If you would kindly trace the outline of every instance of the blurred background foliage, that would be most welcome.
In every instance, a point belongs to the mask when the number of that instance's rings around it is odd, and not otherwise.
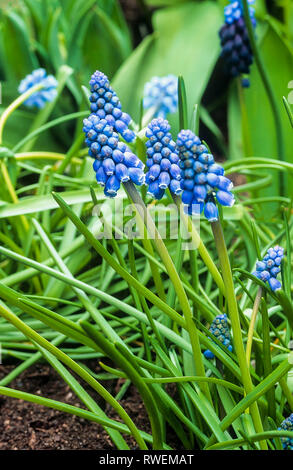
[[[88,108],[80,85],[87,86],[91,73],[98,68],[108,75],[122,102],[124,108],[137,122],[144,85],[152,76],[171,74],[182,75],[187,89],[189,118],[191,124],[194,105],[200,103],[200,134],[211,146],[216,157],[223,159],[239,159],[248,156],[279,158],[272,111],[257,68],[254,62],[251,72],[251,88],[243,90],[236,81],[229,79],[225,74],[221,59],[218,32],[223,22],[223,7],[228,3],[224,0],[213,1],[163,0],[2,0],[0,23],[0,77],[2,84],[4,107],[17,95],[17,87],[20,80],[34,69],[41,66],[58,77],[61,67],[65,65],[73,70],[66,75],[66,85],[51,112],[51,119]],[[281,114],[286,161],[293,161],[291,146],[292,130],[281,99],[290,93],[290,82],[293,78],[293,2],[289,0],[268,1],[257,0],[255,4],[257,23],[257,41]],[[39,148],[65,151],[72,142],[72,137],[80,130],[81,120],[71,121],[45,133],[38,141]],[[19,109],[9,121],[5,137],[7,146],[13,146],[29,130],[36,112]],[[168,116],[175,136],[179,129],[177,114]],[[278,189],[278,182],[274,173],[274,187]],[[263,190],[262,194],[271,193],[271,188]]]

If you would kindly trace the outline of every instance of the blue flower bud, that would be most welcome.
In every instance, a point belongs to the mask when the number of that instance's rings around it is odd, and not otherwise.
[[[280,271],[280,268],[276,267],[274,267],[270,269],[270,272],[271,276],[276,277],[279,272],[280,274],[281,269]]]
[[[170,187],[170,191],[177,195],[181,194],[182,192],[181,186],[180,185],[180,181],[179,183],[178,179],[171,179],[169,187]]]
[[[205,350],[204,353],[205,358],[208,359],[213,359],[215,357],[213,353],[209,350]]]
[[[148,189],[148,193],[156,199],[159,200],[163,197],[164,193],[164,189],[159,188],[159,185],[158,180],[157,180],[150,183]]]
[[[115,164],[113,160],[114,159],[108,158],[107,157],[104,161],[103,159],[103,163],[102,163],[105,174],[109,176],[114,174],[115,172]]]
[[[158,178],[159,187],[162,189],[167,189],[169,185],[171,180],[170,176],[168,172],[162,171],[164,172],[161,172]]]
[[[215,164],[210,165],[209,168],[209,173],[214,173],[218,175],[224,175],[224,171],[223,167],[222,167],[218,164],[215,163]]]
[[[138,167],[139,165],[139,161],[140,161],[136,155],[129,151],[124,153],[124,162],[127,166],[132,167]]]
[[[192,203],[193,197],[193,193],[192,191],[184,190],[182,193],[182,202],[185,204],[190,205]]]
[[[97,170],[96,175],[96,179],[99,185],[105,186],[107,180],[107,176],[104,171],[102,166]]]
[[[220,190],[216,192],[216,197],[219,203],[224,206],[233,206],[234,202],[235,202],[233,194],[228,191],[224,191]]]
[[[267,264],[265,262],[261,261],[257,261],[256,265],[256,269],[257,271],[261,271],[266,270],[267,266]]]
[[[219,185],[220,177],[214,173],[208,173],[206,177],[208,184],[214,187],[215,186],[219,187]]]
[[[218,219],[218,210],[216,205],[212,202],[207,202],[204,207],[204,214],[207,219],[211,222],[217,221]]]
[[[193,191],[193,193],[196,199],[200,202],[204,202],[206,199],[207,195],[207,191],[205,185],[195,185]]]
[[[270,278],[270,273],[268,271],[264,270],[259,273],[260,279],[264,282],[269,280]]]
[[[130,178],[129,174],[128,167],[122,163],[118,163],[115,168],[115,173],[117,178],[122,182],[126,182],[130,180]]]
[[[96,173],[102,164],[102,161],[100,160],[95,160],[93,164],[93,168]]]
[[[135,167],[129,167],[128,169],[130,178],[132,182],[133,182],[137,185],[139,185],[139,186],[143,184],[145,180],[145,176],[143,171],[141,168]]]
[[[157,179],[161,172],[161,168],[159,164],[153,164],[150,168],[149,173],[148,171],[148,176],[151,181],[153,181]]]
[[[268,280],[268,282],[273,292],[274,291],[281,289],[282,286],[280,281],[274,277],[270,277]]]
[[[121,163],[124,159],[124,153],[117,149],[115,151],[114,149],[112,156],[115,163]]]
[[[180,181],[181,179],[181,172],[179,167],[178,164],[174,163],[173,162],[170,166],[170,170],[169,171],[172,178],[177,180]]]
[[[108,196],[111,197],[115,197],[120,187],[120,182],[116,175],[111,175],[107,180],[105,187],[105,191],[106,191]]]
[[[233,187],[233,183],[227,178],[223,176],[219,176],[219,180],[217,185],[220,190],[227,191],[231,191],[231,190]]]

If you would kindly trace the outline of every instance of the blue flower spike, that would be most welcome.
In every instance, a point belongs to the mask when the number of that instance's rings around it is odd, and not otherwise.
[[[144,91],[143,107],[146,109],[155,108],[156,110],[153,117],[159,117],[166,118],[167,114],[176,112],[178,105],[178,78],[172,74],[162,77],[153,77],[150,81],[145,84]]]
[[[145,183],[144,165],[141,161],[131,150],[126,143],[119,140],[119,133],[126,141],[126,133],[127,129],[122,130],[121,122],[130,122],[129,116],[122,112],[117,114],[116,112],[107,114],[110,108],[104,103],[104,108],[107,111],[99,112],[103,109],[100,107],[98,112],[92,112],[88,118],[84,119],[83,124],[83,130],[85,134],[85,142],[89,149],[88,154],[94,159],[93,168],[96,174],[97,183],[104,187],[104,194],[108,197],[115,197],[122,183],[130,181],[137,185],[141,185]],[[109,93],[108,98],[111,95],[112,104],[116,103],[116,109],[121,110],[121,105],[117,96],[110,86],[107,77],[102,73],[97,71],[92,77],[90,82],[92,90],[96,89],[98,94],[103,87],[103,93]],[[93,102],[92,94],[90,100],[92,104],[97,102]],[[91,110],[96,109],[91,104]],[[115,120],[115,117],[119,115],[119,119]],[[99,83],[99,88],[95,87]],[[112,97],[116,97],[114,101]]]
[[[256,270],[252,274],[264,282],[268,282],[272,291],[278,290],[282,288],[281,282],[275,277],[280,273],[281,269],[281,264],[284,254],[284,249],[277,245],[273,248],[269,248],[264,258],[256,263]]]
[[[30,74],[25,77],[20,83],[18,89],[18,91],[21,95],[36,85],[43,84],[43,88],[42,88],[34,93],[25,101],[24,100],[24,105],[28,107],[34,107],[40,109],[44,107],[47,102],[53,101],[57,94],[57,87],[58,83],[56,79],[53,75],[47,75],[46,69],[40,68],[35,70]]]
[[[147,149],[147,159],[146,166],[148,167],[148,171],[146,175],[146,182],[149,186],[148,193],[158,200],[162,198],[167,188],[172,192],[177,195],[181,194],[182,190],[180,185],[181,175],[181,171],[179,165],[179,159],[178,152],[176,148],[176,144],[172,139],[169,122],[162,118],[156,118],[151,121],[146,130],[146,136],[148,139],[146,143]]]
[[[108,77],[103,73],[97,70],[92,76],[90,82],[90,88],[91,94],[89,99],[91,103],[90,107],[92,113],[96,115],[101,119],[105,119],[109,125],[113,127],[115,131],[121,135],[126,142],[132,142],[135,138],[135,133],[129,129],[129,125],[131,122],[131,117],[126,113],[122,111],[122,106],[116,93],[110,85]]]
[[[219,35],[221,40],[222,52],[221,56],[225,59],[227,73],[233,77],[241,76],[246,74],[248,75],[250,71],[250,67],[253,61],[253,56],[249,38],[244,18],[242,0],[230,0],[230,4],[224,8],[225,23],[219,31]],[[249,7],[250,17],[252,22],[254,28],[256,25],[255,15],[253,7]],[[248,77],[244,77],[242,80],[242,86],[246,88],[250,85]],[[256,0],[250,0],[249,3],[253,4]]]
[[[283,421],[278,429],[278,430],[293,431],[293,412],[289,417],[284,420]],[[293,438],[285,437],[280,437],[281,442],[284,450],[293,450]]]
[[[203,209],[205,217],[211,222],[218,221],[218,210],[216,201],[224,206],[232,206],[235,201],[232,192],[233,184],[228,178],[224,176],[224,169],[220,165],[216,163],[212,154],[210,154],[208,149],[192,131],[188,130],[183,130],[178,134],[177,141],[177,148],[179,153],[181,174],[182,202],[186,205],[187,213],[191,215],[201,213]]]
[[[230,351],[232,351],[231,339],[229,327],[226,314],[218,314],[212,322],[210,327],[209,330],[217,339],[219,341]],[[204,356],[208,359],[213,359],[214,355],[210,350],[206,350],[205,352],[204,350]]]

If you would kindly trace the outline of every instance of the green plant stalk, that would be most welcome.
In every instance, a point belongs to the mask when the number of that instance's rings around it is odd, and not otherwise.
[[[293,431],[283,431],[276,430],[272,431],[267,431],[253,435],[248,436],[251,443],[260,441],[264,439],[270,439],[282,437],[293,438]],[[247,444],[247,439],[238,438],[230,441],[227,441],[223,443],[219,443],[209,447],[208,450],[225,450],[232,449],[239,446]]]
[[[244,148],[245,156],[248,156],[253,154],[252,150],[251,141],[249,133],[247,108],[246,107],[244,97],[244,93],[243,88],[241,84],[241,80],[238,76],[237,81],[237,88],[240,105],[241,112],[242,118],[242,131],[244,144]]]
[[[270,344],[270,329],[268,312],[265,300],[263,297],[261,300],[262,328],[263,340],[263,357],[264,377],[267,377],[272,371],[271,355]],[[274,421],[276,418],[276,409],[275,392],[273,387],[267,393],[268,409],[268,413]]]
[[[249,12],[248,0],[243,0],[242,4],[245,22],[247,29],[250,43],[253,53],[255,61],[270,103],[272,111],[274,118],[277,138],[278,154],[280,160],[285,161],[285,150],[281,117],[278,105],[275,94],[269,79],[258,47],[256,41],[253,27]],[[280,192],[283,197],[284,195],[284,179],[282,173],[280,176]]]
[[[225,288],[223,280],[221,275],[207,250],[191,220],[191,219],[184,214],[183,207],[181,200],[181,198],[177,196],[172,194],[172,197],[176,205],[180,211],[181,217],[189,233],[191,233],[192,241],[197,247],[198,252],[220,290],[223,295],[225,292]]]
[[[289,120],[292,128],[293,128],[293,114],[291,110],[290,106],[286,98],[284,97],[283,96],[283,101],[286,111],[288,115]]]
[[[147,447],[134,423],[122,407],[101,384],[94,379],[91,375],[59,349],[42,337],[18,318],[17,316],[1,305],[0,306],[0,315],[15,326],[20,331],[28,338],[35,342],[53,355],[81,377],[116,410],[119,415],[132,432],[133,436],[141,449],[147,450]]]
[[[253,386],[244,350],[241,328],[239,317],[237,301],[236,299],[230,262],[224,238],[222,227],[219,221],[211,223],[213,233],[218,254],[222,271],[222,274],[226,290],[226,296],[233,335],[233,341],[238,361],[242,376],[242,380],[246,395],[253,391]],[[250,407],[250,410],[256,432],[259,433],[263,432],[263,428],[257,402],[253,402]],[[266,442],[261,442],[261,446],[262,450],[267,450],[267,446]]]
[[[285,377],[282,377],[279,382],[280,385],[282,389],[283,393],[286,398],[291,411],[292,414],[293,412],[293,398],[292,393],[289,387],[288,386],[287,381]]]
[[[143,310],[147,316],[149,320],[152,329],[159,343],[163,349],[166,349],[166,346],[157,328],[150,311],[146,301],[144,297],[138,293],[137,293],[141,307],[143,307]],[[135,257],[132,239],[128,241],[128,246],[129,260],[131,268],[131,273],[138,281],[138,274],[136,268],[135,261]],[[145,326],[142,322],[141,324],[142,332],[144,332]],[[145,344],[146,352],[148,347],[146,343]],[[133,290],[135,292],[136,292],[134,288]],[[126,266],[122,266],[125,267],[126,269]]]
[[[205,376],[205,371],[203,363],[198,333],[197,329],[193,321],[191,308],[185,291],[180,278],[167,249],[151,217],[138,192],[132,182],[126,182],[124,186],[129,196],[135,205],[149,232],[159,254],[166,268],[170,278],[174,286],[186,323],[187,330],[189,334],[191,344],[193,352],[195,366],[197,375],[201,376]],[[211,400],[208,384],[203,384],[202,389],[207,397]]]
[[[22,94],[9,105],[2,114],[0,118],[0,145],[2,144],[3,136],[3,132],[4,126],[9,116],[25,101],[32,95],[36,92],[44,88],[44,85],[41,83],[32,87],[24,93]]]
[[[72,162],[73,158],[73,157],[78,151],[82,145],[84,141],[84,136],[82,133],[74,142],[70,148],[67,152],[63,160],[60,165],[56,170],[57,174],[63,174],[63,173],[68,165]]]
[[[246,354],[247,364],[249,368],[250,366],[250,361],[252,345],[254,330],[256,319],[260,304],[262,295],[262,289],[263,288],[259,287],[255,300],[253,307],[252,313],[249,325],[248,336],[247,334]]]

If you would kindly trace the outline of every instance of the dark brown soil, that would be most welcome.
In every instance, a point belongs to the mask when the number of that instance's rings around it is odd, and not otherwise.
[[[111,449],[115,448],[107,434],[102,427],[97,424],[69,414],[31,403],[0,395],[0,450],[92,450]],[[32,393],[83,408],[84,406],[68,386],[53,369],[46,365],[35,365],[20,375],[9,387]],[[130,387],[125,398],[119,401],[140,429],[150,433],[148,417],[139,396],[134,387]],[[118,419],[112,409],[104,404],[102,400],[85,386],[86,390],[93,396],[109,417]],[[123,382],[122,378],[119,382],[106,381],[102,384],[114,395],[118,392]],[[0,379],[9,373],[13,367],[0,365]],[[131,448],[135,450],[136,444],[130,436],[124,436]]]

